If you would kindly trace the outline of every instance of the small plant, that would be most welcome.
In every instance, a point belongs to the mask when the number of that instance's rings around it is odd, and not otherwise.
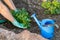
[[[28,28],[29,26],[30,28],[30,20],[31,22],[30,17],[28,13],[25,8],[21,8],[23,9],[18,9],[18,12],[16,12],[13,10],[11,10],[12,15],[14,16],[17,21],[25,25],[23,26]]]
[[[59,0],[54,0],[52,1],[48,0],[44,2],[43,1],[41,6],[45,9],[47,9],[43,12],[46,14],[50,14],[48,13],[53,14],[60,14],[60,2],[57,1]]]

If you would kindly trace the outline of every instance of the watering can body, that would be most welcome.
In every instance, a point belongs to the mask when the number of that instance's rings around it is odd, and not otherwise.
[[[43,19],[41,23],[40,22],[41,25],[39,27],[41,31],[41,35],[44,37],[49,39],[53,37],[54,35],[54,21],[51,19]]]
[[[40,30],[41,30],[41,35],[45,38],[49,39],[53,37],[54,35],[54,21],[51,19],[44,19],[41,21],[40,21],[36,18],[36,14],[34,14],[30,17],[33,17],[38,25]]]

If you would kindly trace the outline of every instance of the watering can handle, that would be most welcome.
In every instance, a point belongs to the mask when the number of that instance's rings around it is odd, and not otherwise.
[[[56,23],[55,25],[58,30],[59,26],[58,23],[57,25]]]
[[[59,25],[58,24],[54,24],[54,26],[58,29],[59,29]],[[56,22],[55,19],[54,21]]]

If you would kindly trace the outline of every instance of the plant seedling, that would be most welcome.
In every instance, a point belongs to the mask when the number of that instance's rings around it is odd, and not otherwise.
[[[30,17],[28,13],[25,8],[21,8],[23,9],[18,9],[18,11],[16,12],[13,10],[11,10],[12,15],[14,16],[17,21],[25,25],[23,26],[29,28],[30,26],[30,20],[31,22]]]

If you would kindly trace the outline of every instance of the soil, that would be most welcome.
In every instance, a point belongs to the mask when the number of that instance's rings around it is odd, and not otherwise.
[[[36,9],[32,8],[32,11],[30,7],[29,8],[27,4],[26,4],[21,0],[13,0],[13,1],[15,4],[17,8],[22,8],[23,7],[27,9],[29,13],[30,17],[35,11],[37,15],[38,20],[39,19],[40,20],[48,18],[55,20],[56,20],[56,23],[60,26],[60,15],[53,15],[47,14],[47,15],[43,13],[44,11],[44,9],[40,8],[42,9]],[[31,28],[29,29],[21,29],[14,26],[10,23],[7,21],[5,22],[7,23],[1,24],[0,25],[1,27],[0,28],[3,28],[7,30],[12,31],[16,33],[19,33],[23,31],[24,30],[29,30],[30,32],[40,34],[40,31],[38,26],[35,22],[33,18],[32,20],[31,24]],[[58,30],[55,26],[55,35],[53,39],[54,40],[60,40],[60,28]],[[0,15],[0,19],[4,19],[7,20],[5,18]],[[3,26],[2,27],[2,25],[3,25]],[[3,27],[4,26],[6,27]]]

